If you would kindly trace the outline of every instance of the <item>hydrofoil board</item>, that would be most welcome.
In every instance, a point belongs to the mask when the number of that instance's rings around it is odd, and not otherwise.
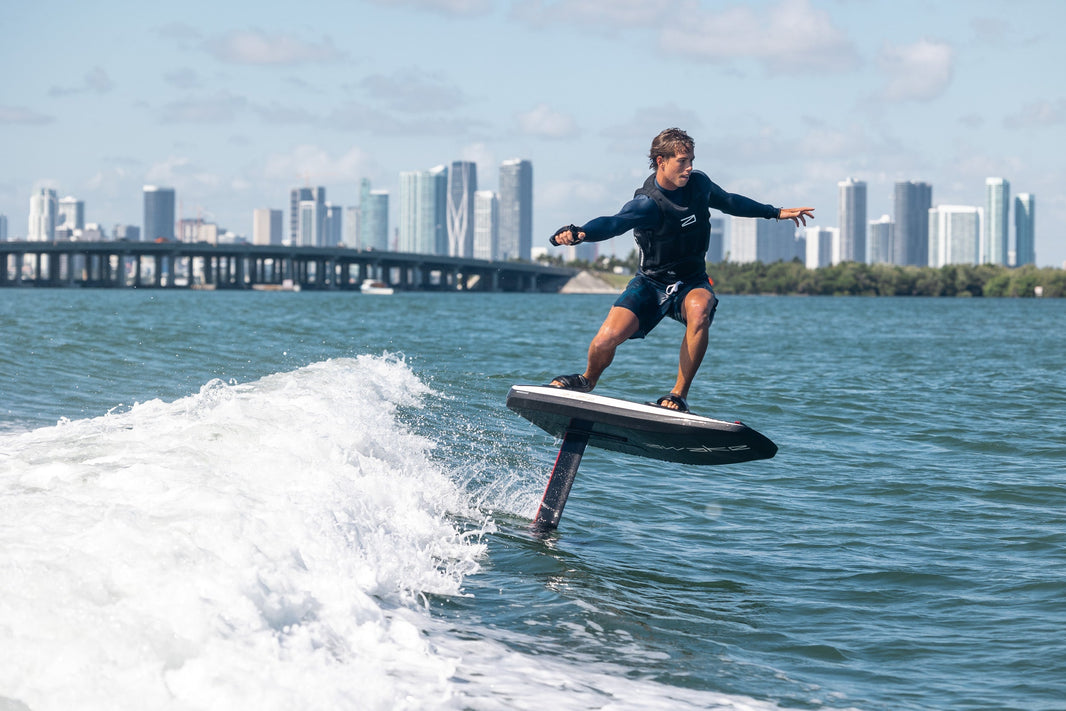
[[[579,431],[589,434],[588,445],[655,459],[697,465],[719,465],[771,458],[777,453],[777,446],[761,433],[739,422],[729,422],[671,410],[654,405],[636,403],[589,393],[582,393],[548,386],[514,385],[507,396],[507,404],[509,408],[555,437],[564,438],[567,432]]]
[[[562,444],[533,524],[534,531],[543,532],[557,528],[584,451],[588,445],[610,450],[667,461],[698,465],[729,464],[774,457],[778,447],[762,434],[739,422],[728,422],[645,404],[547,386],[514,385],[506,398],[509,408],[555,437],[562,438]]]

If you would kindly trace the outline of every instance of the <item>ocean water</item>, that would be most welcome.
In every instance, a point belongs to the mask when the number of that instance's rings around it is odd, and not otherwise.
[[[509,294],[166,293],[158,291],[0,290],[0,710],[70,709],[1064,709],[1066,700],[1066,301],[722,297],[707,358],[689,399],[695,412],[745,422],[778,442],[775,460],[699,469],[588,449],[558,531],[543,539],[528,532],[558,444],[504,407],[511,383],[538,383],[582,369],[586,347],[613,297]],[[666,322],[645,341],[625,344],[596,392],[640,401],[663,395],[673,382],[681,327]]]

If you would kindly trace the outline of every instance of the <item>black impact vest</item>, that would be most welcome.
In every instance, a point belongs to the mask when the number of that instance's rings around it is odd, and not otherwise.
[[[661,213],[659,225],[654,229],[635,229],[634,234],[640,253],[640,269],[646,275],[660,282],[673,282],[705,273],[710,234],[709,203],[712,181],[704,174],[693,170],[687,184],[667,196],[657,185],[654,174],[648,177],[641,188],[635,190],[635,195],[643,195],[655,201]]]

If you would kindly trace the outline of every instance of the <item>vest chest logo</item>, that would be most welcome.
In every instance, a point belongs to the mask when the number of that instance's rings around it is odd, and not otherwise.
[[[696,215],[691,214],[684,217],[681,221],[681,226],[684,227],[691,225],[695,223],[697,219]]]

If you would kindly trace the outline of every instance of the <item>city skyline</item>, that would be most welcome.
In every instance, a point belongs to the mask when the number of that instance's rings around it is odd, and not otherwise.
[[[869,217],[893,213],[893,185],[904,180],[934,185],[937,203],[984,205],[980,183],[988,176],[1005,176],[1015,192],[1037,195],[1041,205],[1035,248],[1038,264],[1060,266],[1066,259],[1066,130],[1066,93],[1052,68],[1066,64],[1066,50],[1053,31],[1066,19],[1066,4],[1024,0],[1006,5],[985,0],[939,3],[820,0],[697,0],[684,8],[684,23],[666,0],[631,3],[561,0],[548,3],[477,0],[362,0],[324,4],[316,13],[294,17],[290,3],[186,3],[176,7],[103,0],[92,4],[13,5],[0,11],[7,36],[0,57],[11,70],[0,79],[0,212],[7,217],[9,239],[25,235],[29,197],[42,186],[84,201],[86,222],[134,225],[140,220],[141,185],[167,185],[178,191],[178,219],[202,218],[250,236],[254,208],[279,207],[293,185],[327,185],[333,205],[357,205],[363,177],[395,197],[390,209],[396,221],[400,174],[463,159],[479,165],[479,188],[500,192],[494,172],[501,160],[518,155],[537,164],[532,236],[539,247],[558,226],[616,212],[647,174],[646,154],[653,135],[666,126],[681,126],[696,139],[696,165],[725,189],[780,206],[814,205],[817,225],[835,224],[837,181],[849,176],[867,184]],[[629,254],[633,241],[617,239],[600,245],[603,253]],[[579,47],[581,52],[547,52],[556,46]]]
[[[253,244],[288,244],[304,246],[341,246],[467,257],[477,253],[488,259],[531,259],[530,240],[519,235],[509,241],[526,247],[514,255],[508,253],[509,240],[501,235],[501,212],[513,214],[514,230],[527,234],[533,199],[531,161],[511,158],[498,165],[503,198],[494,191],[476,190],[476,164],[464,161],[401,174],[401,213],[394,231],[390,221],[388,190],[371,190],[368,178],[361,181],[359,204],[345,207],[327,203],[325,186],[293,188],[290,192],[290,231],[287,239],[273,223],[285,213],[272,207],[254,209],[252,235],[237,234],[213,223],[176,217],[174,188],[144,185],[144,227],[118,224],[109,238],[106,229],[90,223],[82,239],[141,239],[140,235],[158,234],[155,239],[190,241],[246,241]],[[893,215],[868,220],[866,184],[850,177],[838,183],[838,220],[849,229],[815,227],[797,231],[787,220],[766,228],[747,218],[732,218],[728,235],[722,217],[713,217],[712,243],[707,261],[768,262],[797,258],[813,267],[847,261],[922,266],[968,263],[971,252],[986,263],[1014,266],[1034,264],[1035,196],[1026,192],[1010,200],[1010,181],[997,176],[985,179],[986,207],[932,204],[933,185],[911,181],[895,183]],[[69,239],[58,227],[66,221],[65,231],[84,226],[85,202],[70,196],[57,200],[55,190],[41,188],[30,198],[30,232],[46,232],[50,239]],[[981,232],[975,249],[930,244],[932,225],[951,225],[950,216],[960,212],[972,213]],[[832,238],[831,257],[826,261],[818,244],[825,229]],[[458,204],[467,202],[468,186],[473,185],[470,216],[459,214]],[[158,213],[175,220],[173,231],[158,226]],[[996,238],[985,214],[996,212]],[[817,242],[813,252],[803,244],[811,234]],[[571,249],[569,258],[594,259],[595,255],[575,255]],[[364,211],[367,222],[359,227]],[[133,237],[121,234],[131,229]]]

